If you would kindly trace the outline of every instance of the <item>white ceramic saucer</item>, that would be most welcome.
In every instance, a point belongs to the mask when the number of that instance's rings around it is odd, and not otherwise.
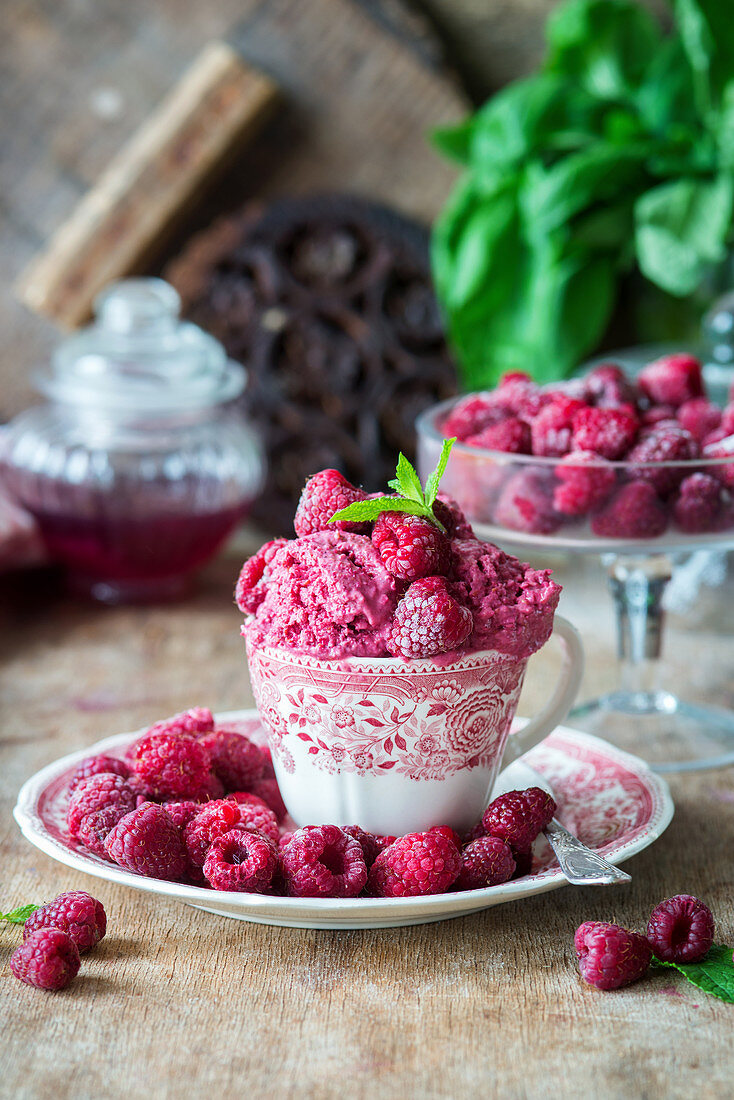
[[[459,916],[568,885],[545,841],[538,844],[532,874],[495,887],[416,898],[382,899],[297,899],[241,893],[227,893],[143,877],[126,871],[89,853],[69,838],[65,823],[68,779],[80,760],[101,752],[122,755],[127,745],[144,731],[113,736],[58,760],[39,771],[20,790],[14,815],[25,837],[40,850],[65,865],[102,879],[175,899],[216,914],[265,924],[321,929],[380,928],[426,923]],[[587,844],[617,864],[646,848],[658,838],[670,822],[674,807],[666,782],[638,758],[621,752],[598,738],[560,726],[544,742],[527,754],[527,761],[549,781],[556,795],[559,819]],[[217,715],[217,719],[259,741],[266,739],[256,711],[238,711]]]

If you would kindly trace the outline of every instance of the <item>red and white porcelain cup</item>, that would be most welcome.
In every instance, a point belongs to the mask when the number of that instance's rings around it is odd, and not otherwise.
[[[554,629],[564,647],[564,661],[555,691],[540,713],[509,736],[528,660],[493,651],[472,652],[446,664],[439,659],[366,658],[322,659],[252,644],[246,634],[250,675],[261,719],[266,727],[279,786],[290,815],[299,824],[356,824],[371,832],[396,836],[446,823],[461,832],[473,826],[485,808],[509,742],[515,755],[538,743],[565,718],[576,695],[583,670],[583,651],[578,633],[563,617],[555,616]]]

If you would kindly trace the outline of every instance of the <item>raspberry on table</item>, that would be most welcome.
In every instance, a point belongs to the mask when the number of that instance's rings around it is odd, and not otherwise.
[[[665,404],[677,407],[692,399],[704,395],[701,363],[698,359],[688,353],[677,353],[664,356],[646,365],[639,374],[637,379],[640,390],[655,404]]]
[[[509,453],[530,454],[532,445],[530,427],[527,422],[516,417],[510,417],[498,423],[485,428],[480,432],[469,437],[466,441],[467,445]]]
[[[245,826],[257,829],[277,843],[279,838],[279,830],[277,816],[273,809],[260,797],[253,792],[238,791],[231,794],[227,797],[235,800],[239,806],[241,822]]]
[[[355,533],[365,533],[369,531],[368,523],[341,521],[331,524],[330,520],[335,513],[353,503],[367,498],[367,494],[354,486],[340,473],[334,469],[325,469],[309,478],[302,492],[294,520],[295,531],[298,536],[303,536],[334,527],[338,529]]]
[[[263,774],[264,762],[260,748],[243,734],[221,728],[202,736],[198,741],[210,754],[212,770],[224,786],[225,791],[247,788]]]
[[[277,781],[274,777],[266,777],[258,780],[251,784],[250,793],[262,800],[275,815],[279,824],[287,815],[287,808],[283,800]],[[238,795],[243,792],[234,792]]]
[[[606,538],[655,538],[666,530],[668,519],[667,514],[653,486],[645,481],[632,481],[622,486],[618,492],[604,508],[591,519],[591,528],[595,535]]]
[[[273,841],[255,830],[239,827],[215,838],[208,850],[203,867],[204,878],[216,890],[261,893],[270,887],[278,866],[278,851]]]
[[[494,511],[494,522],[510,529],[537,534],[551,534],[559,527],[562,517],[554,511],[553,496],[555,484],[551,471],[528,468],[516,470],[507,480],[501,490]]]
[[[106,934],[106,914],[102,903],[84,891],[68,891],[59,895],[52,901],[34,911],[26,920],[23,933],[25,941],[34,933],[43,928],[56,928],[66,933],[72,939],[80,954],[92,949]]]
[[[572,397],[559,396],[545,406],[531,422],[532,453],[539,456],[562,457],[571,449],[571,442],[575,417],[586,407],[582,401]]]
[[[680,530],[692,534],[715,530],[721,517],[723,504],[721,483],[715,478],[707,474],[695,473],[681,481],[678,497],[673,508],[674,521]]]
[[[448,890],[458,877],[462,866],[462,856],[454,841],[441,832],[430,831],[411,833],[399,838],[381,852],[370,869],[367,889],[372,895],[386,897],[421,896],[442,893]]]
[[[698,961],[704,957],[713,945],[714,935],[714,920],[710,909],[696,897],[689,895],[678,895],[661,902],[653,911],[647,924],[647,939],[655,955],[664,962],[689,963]]]
[[[511,878],[516,868],[516,863],[509,845],[499,838],[485,835],[472,841],[461,851],[462,867],[454,886],[455,890],[471,890],[489,887],[506,882]]]
[[[390,654],[407,658],[427,657],[457,649],[467,640],[473,630],[473,617],[471,612],[456,601],[449,593],[446,579],[442,577],[429,577],[412,582],[395,610],[387,645]]]
[[[372,533],[372,541],[388,571],[402,580],[412,581],[429,576],[446,574],[450,560],[450,546],[448,538],[431,522],[423,518],[404,513],[382,512],[376,521]]]
[[[134,747],[132,762],[134,772],[144,784],[151,796],[163,800],[186,799],[195,793],[206,789],[210,774],[210,753],[200,740],[189,734],[162,732],[145,735]]]
[[[691,434],[677,423],[672,425],[659,424],[640,440],[627,455],[627,461],[632,464],[661,463],[686,463],[699,456],[699,447]],[[684,466],[676,465],[658,467],[641,465],[629,470],[631,477],[650,482],[660,496],[664,496],[676,488],[687,472]]]
[[[705,397],[697,397],[686,401],[677,411],[677,418],[680,425],[688,431],[699,444],[712,432],[719,428],[722,423],[722,411]]]
[[[69,934],[57,927],[41,927],[31,933],[13,953],[10,959],[10,968],[15,977],[27,984],[40,989],[52,991],[63,989],[73,980],[80,968],[80,959],[79,950]]]
[[[239,609],[244,613],[254,613],[264,598],[266,593],[269,573],[269,567],[274,557],[280,548],[286,544],[287,540],[282,537],[265,543],[255,554],[244,562],[238,578],[235,590],[235,601]]]
[[[67,811],[67,824],[70,836],[75,839],[79,837],[79,829],[84,816],[103,810],[110,810],[118,813],[118,820],[136,806],[137,796],[130,784],[120,775],[110,772],[102,772],[80,780],[71,796]]]
[[[487,835],[496,837],[504,841],[516,852],[529,850],[533,842],[541,831],[547,826],[556,812],[557,806],[551,795],[538,786],[523,790],[514,790],[501,795],[488,806],[482,817],[482,824]]]
[[[101,754],[86,759],[80,764],[72,776],[69,785],[69,794],[71,795],[82,781],[95,775],[103,773],[109,773],[116,774],[126,779],[130,774],[130,769],[124,761],[118,758]]]
[[[638,431],[637,418],[623,409],[615,408],[584,407],[574,416],[571,440],[571,449],[579,451],[589,451],[609,460],[616,460],[622,458],[635,442]]]
[[[297,830],[286,845],[281,848],[281,858],[286,888],[290,896],[300,897],[348,898],[357,896],[365,886],[368,872],[360,843],[337,826],[333,825],[306,826]]]
[[[151,802],[145,802],[121,819],[106,838],[105,847],[111,858],[125,869],[154,878],[172,881],[182,880],[188,872],[188,860],[179,829],[163,807]]]
[[[193,707],[186,711],[177,714],[167,719],[157,722],[146,731],[146,736],[159,733],[178,734],[188,734],[195,737],[213,730],[215,725],[214,718],[210,709],[203,707]]]
[[[611,990],[625,986],[641,978],[648,968],[652,957],[650,945],[644,937],[612,923],[589,921],[579,926],[575,934],[574,943],[581,975],[586,982],[602,990]]]
[[[554,471],[559,483],[554,490],[553,499],[553,507],[556,512],[570,516],[581,516],[601,506],[614,489],[616,482],[616,473],[613,467],[606,465],[606,460],[588,451],[569,452],[559,463]]]

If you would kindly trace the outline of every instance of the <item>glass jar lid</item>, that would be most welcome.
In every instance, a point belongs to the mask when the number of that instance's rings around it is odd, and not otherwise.
[[[225,403],[240,395],[246,384],[246,370],[228,358],[222,344],[194,324],[180,320],[180,299],[173,287],[159,278],[139,278],[114,282],[96,298],[94,323],[63,341],[54,354],[50,371],[35,377],[39,390],[57,402],[128,412],[159,412],[188,410]]]

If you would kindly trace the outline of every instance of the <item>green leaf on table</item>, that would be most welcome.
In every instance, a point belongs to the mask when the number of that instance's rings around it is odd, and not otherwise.
[[[657,968],[673,968],[685,976],[688,981],[701,990],[728,1003],[734,1004],[734,963],[732,959],[732,948],[722,945],[714,945],[700,962],[683,964],[668,962],[653,957],[652,967]]]
[[[734,194],[731,175],[723,174],[714,180],[682,179],[662,184],[642,195],[635,204],[635,246],[640,269],[650,280],[670,293],[681,297],[691,293],[700,282],[708,266],[724,259],[726,240],[731,222]]]
[[[12,910],[4,914],[0,914],[0,920],[5,921],[9,923],[23,925],[30,915],[42,906],[30,903]]]

